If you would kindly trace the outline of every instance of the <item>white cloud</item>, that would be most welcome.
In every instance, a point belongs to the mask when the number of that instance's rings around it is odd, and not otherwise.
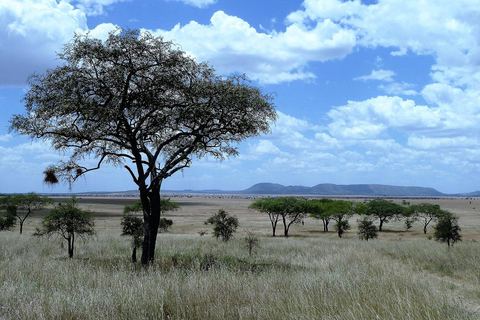
[[[480,29],[478,22],[480,15],[480,8],[476,1],[466,0],[451,1],[447,0],[432,1],[412,0],[408,1],[400,0],[379,0],[375,5],[363,5],[361,1],[321,0],[305,0],[303,4],[304,9],[291,14],[288,20],[300,24],[308,25],[313,22],[329,19],[347,30],[353,30],[358,38],[358,44],[367,47],[375,47],[379,46],[399,49],[391,52],[393,56],[404,56],[408,51],[418,55],[432,55],[436,60],[436,65],[432,68],[435,81],[445,83],[452,83],[458,86],[462,85],[479,87],[480,83],[480,50],[478,40],[480,36]]]
[[[83,32],[87,28],[85,14],[67,3],[48,0],[1,0],[0,5],[0,71],[0,85],[20,85],[24,83],[29,75],[34,72],[41,73],[47,68],[55,66],[56,51],[60,50],[63,44],[69,41],[73,36],[74,32]]]
[[[61,51],[63,45],[71,40],[75,33],[83,33],[87,31],[86,17],[85,13],[75,8],[69,3],[62,1],[58,3],[51,0],[1,0],[0,5],[0,71],[0,86],[17,86],[25,84],[27,77],[33,73],[42,73],[48,68],[53,68],[60,63],[57,59],[56,53]],[[105,38],[108,31],[112,30],[114,26],[110,24],[102,24],[91,31],[91,35],[96,37]]]
[[[387,129],[391,127],[408,132],[418,130],[430,130],[441,127],[442,120],[439,109],[416,105],[414,101],[410,100],[404,100],[398,97],[393,97],[381,96],[360,102],[350,101],[344,106],[337,107],[328,112],[328,115],[332,120],[328,127],[333,136],[342,139],[354,140],[371,139],[376,138],[386,133]]]
[[[384,91],[388,94],[393,95],[405,95],[410,96],[416,95],[420,94],[416,91],[412,89],[415,85],[409,83],[401,82],[403,83],[396,82],[392,82],[394,83],[391,83],[379,85],[379,88]]]
[[[414,135],[416,136],[411,136],[408,140],[408,145],[416,149],[425,150],[434,150],[438,151],[446,149],[456,149],[473,148],[478,149],[480,146],[480,141],[476,138],[462,136],[450,138],[451,137],[439,137],[431,138],[423,136],[418,136]]]
[[[310,61],[324,61],[342,58],[351,52],[356,42],[354,33],[350,30],[345,30],[328,19],[317,23],[312,28],[294,24],[289,25],[284,32],[260,33],[245,21],[237,17],[228,15],[222,11],[217,11],[212,16],[209,25],[202,25],[193,21],[184,26],[177,25],[171,31],[157,30],[154,33],[181,44],[182,49],[202,61],[209,61],[221,74],[229,74],[235,72],[245,73],[252,78],[264,83],[277,83],[286,81],[310,79],[314,77],[312,73],[303,71]]]
[[[4,135],[0,135],[0,142],[8,142],[11,138],[12,140],[12,135],[10,134],[2,134]]]
[[[109,6],[116,3],[121,2],[132,1],[130,0],[65,0],[73,4],[82,11],[89,15],[101,15],[105,14],[105,12],[104,7]]]
[[[282,153],[279,148],[274,145],[274,143],[268,140],[261,140],[256,144],[254,145],[249,148],[249,153],[250,153],[254,155],[277,154],[281,154]]]
[[[389,82],[393,82],[393,76],[395,76],[395,72],[390,70],[385,70],[382,69],[378,70],[372,70],[371,74],[370,75],[366,75],[355,78],[353,79],[356,80],[366,81],[369,80],[375,80]]]
[[[190,5],[199,8],[204,8],[216,3],[218,1],[216,0],[174,0],[172,1],[182,2],[188,5]]]
[[[315,139],[317,140],[319,144],[317,146],[321,149],[326,148],[330,149],[331,148],[336,148],[340,147],[340,142],[338,139],[334,138],[329,135],[325,133],[316,133],[315,135]]]

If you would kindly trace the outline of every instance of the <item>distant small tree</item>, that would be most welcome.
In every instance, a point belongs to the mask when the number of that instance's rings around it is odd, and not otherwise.
[[[458,217],[447,211],[443,211],[443,213],[438,220],[437,224],[434,227],[434,234],[435,240],[443,242],[447,242],[448,246],[452,243],[452,247],[457,241],[461,241],[461,237],[460,233],[461,229],[458,224]]]
[[[370,239],[374,239],[378,237],[377,229],[372,220],[366,217],[362,218],[364,219],[358,220],[358,234],[361,240],[365,240],[367,241]]]
[[[56,234],[68,241],[68,252],[69,258],[73,258],[75,235],[82,236],[91,236],[95,234],[93,216],[91,212],[78,208],[76,199],[73,197],[64,203],[56,205],[49,213],[44,216],[41,224],[41,228],[37,228],[35,235],[40,236],[50,236]]]
[[[403,216],[404,210],[405,212],[405,207],[388,200],[382,199],[375,199],[369,201],[366,205],[366,214],[374,217],[379,220],[379,224],[378,231],[381,232],[384,224],[387,223],[393,219],[398,219]]]
[[[205,221],[205,224],[213,224],[213,236],[217,238],[221,238],[223,241],[227,241],[234,237],[233,235],[239,225],[238,219],[234,216],[229,216],[227,212],[223,209],[220,209],[217,213],[213,215]]]
[[[321,219],[323,224],[323,231],[325,232],[329,232],[328,227],[331,217],[331,213],[328,209],[329,204],[330,204],[335,200],[329,199],[324,198],[322,199],[312,199],[308,201],[308,211],[312,217],[316,218],[317,219]]]
[[[273,236],[275,236],[276,227],[279,220],[282,219],[284,227],[284,236],[288,237],[290,227],[294,224],[302,222],[308,210],[307,205],[307,199],[299,199],[290,195],[289,197],[269,198],[265,198],[257,200],[250,205],[251,208],[267,214],[270,220],[272,228]]]
[[[336,200],[327,204],[327,213],[335,222],[336,220],[335,228],[339,237],[341,238],[344,232],[351,229],[348,220],[352,215],[356,213],[357,204],[350,201],[342,200]]]
[[[24,194],[8,195],[4,197],[0,198],[0,205],[4,207],[6,211],[18,219],[20,228],[20,234],[24,233],[23,232],[23,226],[26,219],[34,212],[42,209],[49,204],[53,203],[53,200],[50,198],[38,195],[34,193],[27,193],[29,194]]]
[[[260,246],[260,240],[255,234],[250,231],[247,230],[247,234],[244,240],[247,248],[249,252],[249,256],[251,257],[253,252],[255,248],[259,248]]]
[[[414,218],[408,217],[405,220],[404,224],[406,231],[410,230],[412,228],[413,224],[413,223],[415,220]]]
[[[269,218],[271,224],[272,230],[272,236],[275,237],[276,235],[276,230],[278,222],[280,219],[282,210],[281,209],[279,201],[277,199],[269,198],[262,198],[253,202],[248,208],[253,209],[260,211],[259,212],[267,214]]]
[[[303,221],[308,211],[308,205],[307,207],[308,200],[304,198],[288,197],[278,198],[280,209],[281,207],[281,214],[284,227],[284,236],[288,237],[290,227],[294,224],[297,224]]]
[[[16,221],[15,217],[11,214],[9,212],[5,211],[0,213],[0,231],[9,230],[13,229],[15,226]]]
[[[415,204],[411,206],[407,209],[411,216],[417,219],[420,219],[423,223],[423,231],[426,235],[428,225],[433,221],[437,220],[442,216],[443,212],[439,205],[435,204],[425,203],[418,203],[420,204]]]

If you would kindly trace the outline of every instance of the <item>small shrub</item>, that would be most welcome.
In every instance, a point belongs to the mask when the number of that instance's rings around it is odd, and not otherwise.
[[[260,241],[258,237],[254,234],[251,232],[247,230],[247,235],[244,240],[247,248],[249,252],[249,256],[251,257],[252,253],[253,252],[255,248],[259,248],[260,246]]]
[[[374,225],[373,220],[372,220],[365,217],[363,219],[358,221],[358,234],[361,240],[365,240],[367,241],[370,239],[374,239],[378,237],[378,231],[376,226]]]
[[[0,214],[0,231],[6,230],[10,230],[14,228],[16,223],[16,219],[15,216],[14,216],[8,212],[3,212],[1,213]]]
[[[434,228],[435,230],[434,234],[435,240],[443,242],[447,242],[448,246],[453,245],[456,241],[461,241],[461,237],[460,233],[461,229],[458,225],[458,217],[454,216],[451,212],[445,212],[443,216],[441,216],[438,222]]]
[[[171,219],[161,218],[159,222],[159,231],[162,232],[168,232],[168,229],[173,225],[173,221]]]
[[[205,224],[211,224],[214,226],[213,231],[213,236],[217,238],[221,238],[223,241],[227,241],[233,238],[233,234],[237,229],[239,224],[238,219],[234,216],[229,216],[225,210],[221,209],[217,213],[213,215],[208,219],[206,220]]]

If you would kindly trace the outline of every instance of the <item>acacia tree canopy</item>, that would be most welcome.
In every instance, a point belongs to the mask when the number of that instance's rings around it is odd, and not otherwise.
[[[2,206],[6,208],[7,212],[15,217],[19,220],[20,229],[19,231],[21,235],[23,232],[23,226],[26,219],[34,212],[42,209],[49,204],[53,204],[53,200],[49,198],[44,196],[40,196],[34,193],[30,193],[26,194],[22,194],[8,195],[0,198],[0,207]]]
[[[153,261],[160,214],[160,190],[163,179],[191,165],[192,159],[208,155],[221,159],[238,154],[237,143],[249,137],[269,132],[271,124],[276,118],[272,95],[264,94],[243,75],[236,75],[226,78],[217,75],[207,63],[198,63],[175,45],[149,33],[132,30],[123,31],[119,29],[109,34],[108,39],[103,42],[88,35],[78,35],[58,54],[64,64],[41,75],[32,75],[29,79],[30,88],[24,98],[27,112],[23,115],[15,115],[11,121],[11,129],[25,135],[50,142],[54,148],[60,151],[71,151],[70,159],[46,169],[46,182],[55,182],[57,177],[72,183],[87,172],[99,169],[106,163],[124,166],[139,189],[145,224],[145,237],[143,242],[142,263],[147,264]],[[97,165],[89,168],[82,163],[85,158],[97,158]]]

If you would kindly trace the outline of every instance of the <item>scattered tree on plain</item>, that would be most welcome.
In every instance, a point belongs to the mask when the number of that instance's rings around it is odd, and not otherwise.
[[[217,238],[221,238],[223,241],[227,241],[234,237],[233,235],[239,225],[238,219],[234,216],[230,216],[225,210],[221,209],[218,212],[205,221],[205,224],[213,224],[213,236]]]
[[[369,201],[366,205],[366,214],[374,217],[379,220],[379,224],[378,231],[381,232],[384,224],[387,223],[393,219],[398,219],[403,216],[404,212],[405,212],[405,208],[400,205],[388,200],[382,199],[375,199]]]
[[[142,210],[142,202],[139,200],[132,205],[128,205],[124,207],[124,214],[121,221],[122,229],[122,234],[120,235],[132,236],[132,254],[131,258],[133,263],[137,263],[137,249],[141,247],[143,242],[145,227],[143,219],[135,213],[140,213]],[[170,201],[170,199],[161,198],[161,208],[162,212],[177,210],[179,206],[176,202]],[[159,222],[159,229],[165,232],[173,225],[173,221],[162,217]]]
[[[435,204],[425,203],[421,203],[419,204],[415,204],[408,207],[407,212],[410,212],[412,216],[418,219],[421,219],[423,223],[423,231],[426,235],[428,225],[433,221],[435,221],[442,216],[443,212],[439,205]]]
[[[161,216],[160,191],[163,180],[191,165],[192,159],[208,155],[220,159],[238,154],[236,144],[249,137],[269,132],[271,123],[276,117],[272,96],[263,94],[242,75],[236,75],[226,78],[217,75],[207,63],[198,63],[172,43],[144,32],[120,29],[111,33],[106,41],[92,38],[88,34],[76,36],[59,54],[62,65],[41,75],[34,74],[29,79],[30,88],[24,99],[26,106],[26,114],[13,116],[10,129],[37,139],[48,140],[56,150],[72,150],[70,159],[48,168],[45,172],[45,181],[53,184],[63,179],[71,183],[90,171],[100,169],[105,162],[123,166],[129,173],[140,192],[145,230],[141,262],[147,264],[153,262],[159,223]],[[82,160],[90,157],[97,159],[97,164],[92,167],[82,166]]]
[[[307,199],[299,199],[290,195],[289,197],[267,198],[258,199],[250,205],[250,207],[259,211],[267,214],[271,223],[273,236],[275,236],[276,226],[281,217],[284,227],[284,236],[288,237],[289,230],[292,225],[296,223],[300,223],[304,218],[307,212],[308,212]]]
[[[344,232],[350,229],[351,227],[348,220],[352,215],[356,213],[356,206],[361,204],[356,204],[350,201],[342,200],[336,200],[327,204],[327,212],[330,218],[336,221],[335,228],[339,237],[341,238]]]
[[[461,237],[460,233],[461,229],[458,224],[458,217],[447,211],[443,211],[441,215],[438,219],[437,223],[434,227],[434,236],[437,241],[446,242],[449,247],[454,245],[457,241],[461,241]]]
[[[262,198],[253,202],[249,207],[249,208],[257,210],[268,215],[271,224],[272,230],[272,236],[275,237],[276,235],[276,228],[281,216],[281,209],[279,206],[279,201],[274,198]]]
[[[64,203],[62,203],[57,205],[47,214],[43,217],[41,224],[41,228],[37,228],[35,235],[40,236],[45,236],[58,235],[68,241],[68,252],[69,258],[73,258],[74,251],[75,235],[82,237],[87,236],[91,236],[95,234],[93,217],[91,212],[78,208],[76,199],[73,197]]]
[[[361,240],[364,240],[368,241],[370,239],[374,239],[378,237],[377,229],[373,222],[374,221],[367,217],[364,217],[360,220],[358,220],[358,234]]]
[[[288,238],[289,231],[291,226],[298,223],[302,222],[305,217],[308,210],[307,203],[308,200],[303,198],[300,199],[295,197],[283,197],[277,198],[278,204],[278,208],[280,208],[280,214],[284,227],[284,236]]]
[[[328,209],[329,204],[330,204],[335,200],[329,199],[324,198],[322,199],[313,199],[308,201],[308,212],[309,212],[311,216],[317,219],[322,219],[323,226],[323,230],[324,232],[328,232],[328,226],[331,218],[330,216],[331,212]]]
[[[53,200],[47,197],[40,196],[34,193],[27,193],[29,194],[24,194],[8,195],[0,198],[0,206],[2,206],[12,215],[18,219],[20,228],[20,234],[24,233],[23,232],[23,226],[26,219],[34,212],[45,208],[48,204],[52,204]]]

